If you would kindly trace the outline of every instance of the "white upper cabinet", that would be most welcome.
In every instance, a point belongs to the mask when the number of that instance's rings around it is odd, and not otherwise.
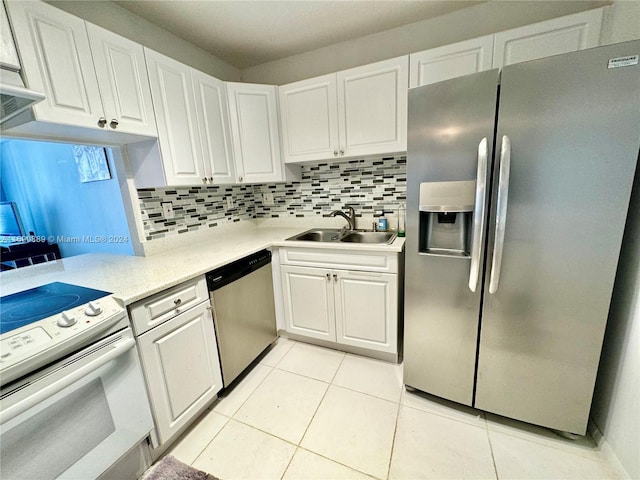
[[[225,83],[157,52],[145,49],[145,52],[158,128],[158,136],[166,185],[190,185],[231,183],[235,181],[232,149],[230,140],[226,96]],[[140,189],[143,182],[137,182]]]
[[[496,34],[493,55],[493,67],[496,68],[522,62],[598,46],[603,17],[603,9],[599,8],[538,23],[502,32]]]
[[[157,123],[161,157],[153,144],[132,145],[128,150],[130,164],[136,173],[135,181],[138,188],[172,185],[223,184],[236,183],[259,183],[295,179],[296,172],[283,169],[280,151],[276,86],[224,82],[151,50],[145,49],[145,53]],[[152,173],[160,169],[165,174],[162,178]]]
[[[338,110],[340,141],[340,156],[370,155],[406,151],[407,135],[407,100],[409,61],[408,55],[339,72],[337,76]]]
[[[426,85],[454,78],[487,70],[492,68],[492,59],[494,36],[489,35],[457,43],[443,46],[416,53],[410,55],[410,79],[409,84],[410,88]]]
[[[151,50],[145,49],[145,53],[158,129],[158,136],[167,185],[193,185],[206,183],[195,103],[190,67]]]
[[[4,3],[0,7],[0,65],[6,68],[16,71],[20,70],[20,64],[19,59],[9,24],[8,18],[5,10]]]
[[[232,149],[225,82],[191,68],[192,81],[195,98],[195,105],[201,144],[204,170],[209,183],[219,184],[235,182],[235,176],[234,157]]]
[[[281,115],[282,141],[285,162],[313,161],[330,158],[339,155],[338,115],[337,101],[336,74],[327,75],[285,85],[279,88],[279,98]]]
[[[260,183],[283,180],[283,170],[279,139],[277,100],[277,87],[270,85],[235,83],[226,83],[227,88],[231,129],[236,169],[236,183]]]
[[[282,119],[282,132],[285,163],[291,163],[327,159],[335,157],[348,157],[406,151],[406,129],[408,74],[408,56],[404,56],[286,85],[280,87],[279,94]]]
[[[22,62],[23,74],[30,89],[45,93],[46,99],[33,107],[35,119],[42,122],[151,137],[157,135],[142,47],[137,44],[82,20],[43,2],[8,2],[8,8]]]
[[[97,77],[107,122],[110,128],[117,128],[126,132],[148,136],[157,136],[156,125],[143,49],[141,45],[119,36],[92,24],[86,23]]]
[[[23,73],[29,88],[45,94],[46,99],[33,107],[37,120],[98,128],[100,119],[105,117],[84,20],[78,18],[42,2],[8,2],[7,6],[22,61]],[[106,122],[102,128],[106,128]]]

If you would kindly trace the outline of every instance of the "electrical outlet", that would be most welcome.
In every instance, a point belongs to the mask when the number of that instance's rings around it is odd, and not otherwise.
[[[227,208],[229,209],[233,209],[234,208],[234,204],[233,199],[231,195],[230,195],[226,197]]]
[[[263,196],[263,202],[265,206],[272,206],[275,204],[274,199],[274,194],[272,193],[264,193]]]
[[[161,205],[163,211],[163,215],[165,219],[171,219],[175,216],[173,208],[171,202],[162,202]]]

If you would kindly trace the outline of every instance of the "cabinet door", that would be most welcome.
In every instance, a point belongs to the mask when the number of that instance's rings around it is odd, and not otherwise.
[[[336,79],[336,74],[332,74],[293,83],[279,87],[279,96],[282,132],[284,163],[327,159],[339,155],[338,121]]]
[[[434,83],[486,70],[491,69],[494,35],[481,37],[416,53],[410,55],[410,88]]]
[[[241,183],[259,183],[283,180],[281,154],[280,150],[276,91],[277,87],[270,85],[227,83],[230,116],[237,181]]]
[[[161,444],[191,420],[195,414],[211,400],[222,387],[222,379],[218,359],[215,333],[209,303],[205,302],[181,314],[140,336],[138,341],[142,362],[154,415],[157,433]]]
[[[229,122],[225,82],[198,71],[191,69],[195,100],[195,105],[202,149],[204,173],[210,184],[235,183],[235,172],[229,128]]]
[[[29,88],[44,93],[47,98],[33,107],[37,119],[62,124],[99,128],[98,121],[104,114],[84,20],[78,18],[43,2],[21,2],[7,2],[8,11],[14,30],[17,46],[22,60],[23,74]]]
[[[498,33],[495,36],[493,59],[493,67],[497,68],[512,64],[570,52],[598,46],[604,9],[600,8],[558,18]]]
[[[408,78],[408,55],[393,59],[337,73],[338,108],[339,116],[341,156],[365,155],[406,151]]]
[[[195,185],[205,183],[205,174],[203,167],[200,137],[198,129],[193,87],[191,77],[191,70],[188,66],[145,48],[145,54],[158,130],[158,136],[166,178],[167,185]]]
[[[6,11],[5,10],[4,3],[0,7],[0,66],[16,71],[20,70],[20,64],[19,59],[11,31]]]
[[[287,332],[330,341],[336,341],[334,309],[334,297],[332,277],[329,270],[323,269],[288,266],[281,266],[284,311]]]
[[[398,345],[397,337],[398,323],[398,284],[397,275],[368,272],[361,272],[333,270],[332,275],[335,287],[336,338],[338,343],[391,353],[397,353]]]
[[[95,25],[87,23],[86,27],[88,32],[94,64],[105,112],[107,123],[106,128],[112,128],[123,132],[156,137],[157,133],[149,83],[142,46],[125,38],[119,36]]]

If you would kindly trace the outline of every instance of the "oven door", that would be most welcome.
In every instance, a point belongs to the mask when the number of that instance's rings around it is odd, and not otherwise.
[[[2,461],[1,471],[3,480],[14,479],[89,479],[96,478],[148,435],[153,426],[147,397],[131,329],[127,328],[100,341],[30,376],[6,386],[0,396],[0,454]]]

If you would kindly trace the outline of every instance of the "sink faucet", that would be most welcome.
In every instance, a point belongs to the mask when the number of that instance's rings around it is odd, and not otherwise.
[[[342,207],[350,213],[346,214],[340,210],[336,210],[330,213],[330,216],[341,216],[347,221],[349,226],[349,230],[355,230],[355,210],[350,206],[346,205]]]

